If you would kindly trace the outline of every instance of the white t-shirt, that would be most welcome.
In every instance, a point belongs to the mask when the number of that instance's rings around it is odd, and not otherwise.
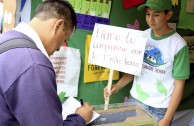
[[[189,58],[188,47],[186,43],[182,37],[177,33],[174,31],[171,33],[159,38],[155,37],[152,32],[151,29],[147,29],[149,30],[145,30],[151,35],[148,38],[144,54],[144,61],[143,63],[141,76],[135,76],[134,79],[132,88],[130,92],[133,97],[147,105],[158,108],[167,108],[174,88],[174,81],[175,79],[180,80],[184,80],[189,78]]]

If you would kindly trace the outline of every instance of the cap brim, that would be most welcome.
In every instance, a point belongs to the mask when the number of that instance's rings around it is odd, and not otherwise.
[[[138,11],[144,11],[146,6],[154,10],[158,11],[162,11],[164,9],[159,6],[151,4],[143,4],[138,7]]]
[[[138,7],[138,11],[144,11],[146,6],[146,4],[143,4]]]

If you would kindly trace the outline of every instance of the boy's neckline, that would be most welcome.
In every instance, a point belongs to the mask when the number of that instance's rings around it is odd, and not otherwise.
[[[151,30],[151,38],[155,40],[160,40],[166,38],[170,36],[176,32],[174,29],[170,29],[172,30],[168,33],[160,37],[155,36],[153,32],[153,30]]]

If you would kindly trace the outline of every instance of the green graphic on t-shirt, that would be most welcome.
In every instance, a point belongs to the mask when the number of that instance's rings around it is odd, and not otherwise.
[[[162,84],[161,80],[158,80],[157,78],[157,88],[158,92],[163,93],[164,93],[166,98],[167,95],[167,90],[163,84]]]
[[[138,96],[138,100],[143,101],[147,100],[149,97],[149,95],[142,90],[140,85],[138,84],[137,83],[136,88]]]

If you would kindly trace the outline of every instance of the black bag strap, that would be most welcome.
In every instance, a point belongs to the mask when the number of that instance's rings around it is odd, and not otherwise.
[[[35,49],[40,51],[34,42],[31,41],[27,39],[23,38],[13,38],[15,39],[8,40],[0,44],[0,54],[8,50],[16,48],[30,48]]]
[[[17,121],[16,121],[10,126],[20,126],[19,122]]]

